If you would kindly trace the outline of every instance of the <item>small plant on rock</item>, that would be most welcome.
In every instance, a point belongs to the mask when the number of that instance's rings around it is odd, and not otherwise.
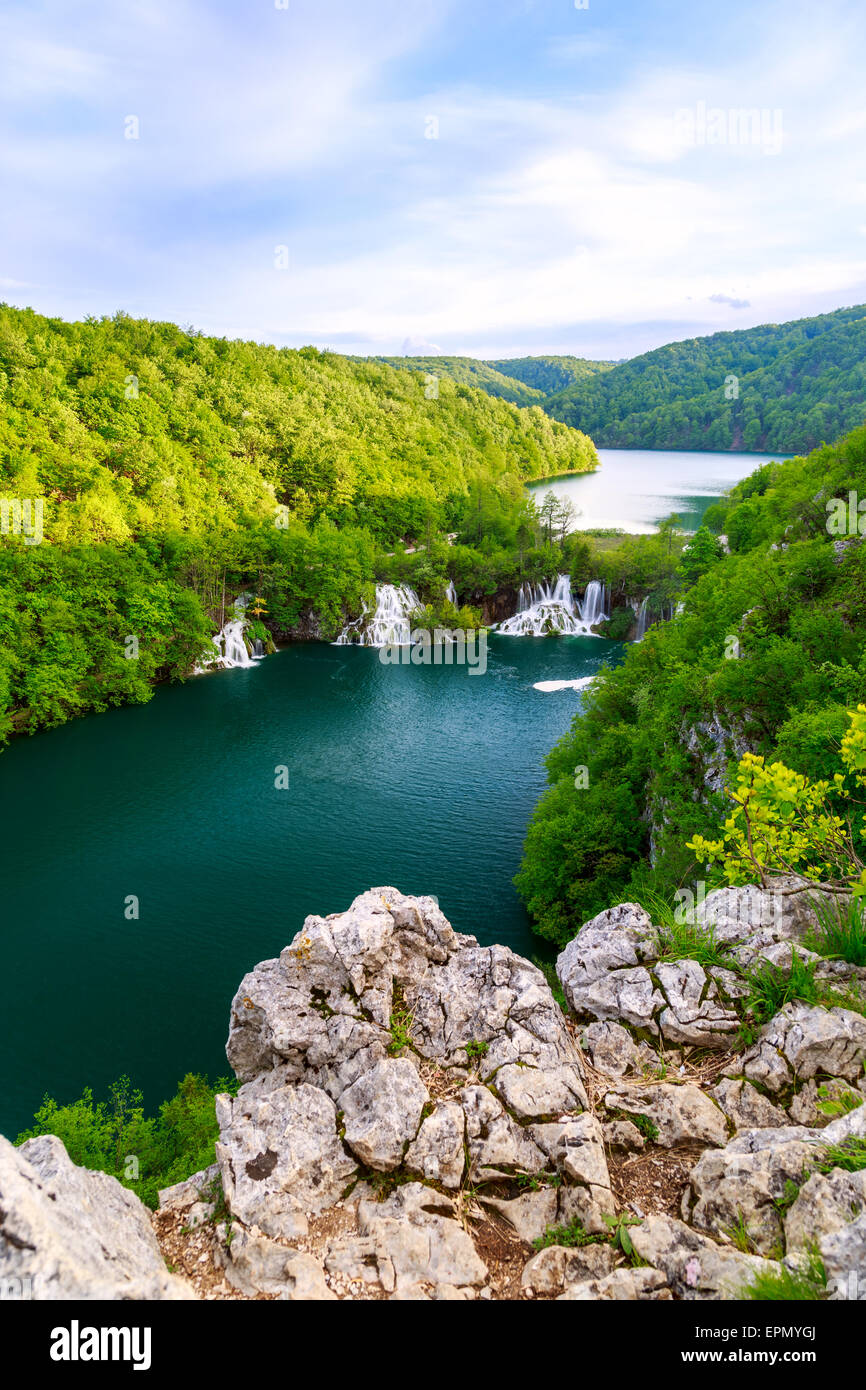
[[[834,1094],[827,1085],[823,1085],[818,1088],[818,1096],[817,1109],[823,1114],[832,1118],[837,1118],[853,1111],[863,1104],[865,1099],[863,1094],[849,1087],[839,1091]]]
[[[836,1168],[851,1172],[866,1170],[866,1139],[855,1136],[851,1136],[838,1144],[829,1145],[825,1150],[822,1158],[816,1166],[817,1171],[827,1174]]]
[[[774,1200],[773,1204],[780,1216],[784,1218],[799,1195],[800,1189],[800,1185],[791,1179],[786,1179],[782,1197]]]
[[[561,1246],[571,1248],[607,1243],[608,1237],[602,1234],[593,1234],[586,1232],[579,1218],[574,1218],[568,1225],[547,1227],[543,1235],[532,1242],[535,1249],[539,1251],[552,1246]]]
[[[805,961],[793,947],[790,970],[767,963],[747,975],[747,983],[750,991],[746,1001],[746,1008],[758,1023],[765,1023],[775,1016],[787,1003],[796,1000],[811,1004],[820,1003],[821,989],[815,978],[815,963]]]
[[[742,1253],[755,1253],[755,1242],[743,1213],[738,1210],[736,1221],[727,1225],[722,1226],[722,1232],[729,1238],[736,1249]]]
[[[782,1265],[779,1271],[761,1271],[756,1273],[751,1283],[741,1290],[741,1298],[752,1301],[821,1301],[827,1298],[827,1276],[817,1245],[811,1245],[807,1251],[803,1264],[793,1271]]]
[[[659,1135],[659,1129],[651,1117],[645,1114],[631,1114],[623,1113],[620,1117],[631,1121],[635,1126],[643,1137],[649,1142],[653,1143],[657,1142]]]
[[[843,960],[857,967],[866,966],[866,919],[864,915],[864,898],[853,897],[831,902],[823,897],[815,897],[812,901],[817,924],[807,935],[805,943],[809,949],[825,958]]]
[[[645,1267],[648,1263],[638,1255],[634,1247],[628,1228],[642,1224],[640,1219],[621,1212],[615,1217],[604,1214],[603,1219],[609,1230],[609,1242],[616,1249],[620,1250],[629,1260],[633,1267]]]

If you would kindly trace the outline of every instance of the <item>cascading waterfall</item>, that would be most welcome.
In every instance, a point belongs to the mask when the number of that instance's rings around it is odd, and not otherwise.
[[[595,635],[591,627],[606,619],[605,586],[596,579],[589,583],[582,601],[576,604],[572,595],[570,576],[559,574],[553,586],[547,583],[536,585],[526,583],[521,586],[518,597],[518,608],[514,616],[499,624],[496,630],[503,635],[525,636],[564,635]]]
[[[660,621],[670,621],[683,610],[683,605],[672,602],[666,605],[662,604],[657,611],[651,611],[649,596],[646,596],[635,609],[636,619],[636,632],[635,641],[641,641],[649,627]]]
[[[446,592],[446,599],[456,607],[458,606],[458,601],[457,592],[453,581],[449,580]]]
[[[358,645],[378,648],[395,645],[409,645],[411,641],[411,614],[422,606],[416,592],[407,585],[376,585],[376,608],[371,616],[367,605],[363,603],[361,617],[346,625],[334,645]]]
[[[206,655],[194,669],[194,674],[204,674],[211,671],[225,669],[248,668],[256,664],[254,659],[250,657],[243,635],[247,623],[244,617],[236,617],[226,623],[220,631],[213,639],[214,656]]]
[[[649,616],[649,597],[645,596],[636,610],[636,621],[637,627],[635,640],[638,641],[642,640],[650,623]]]

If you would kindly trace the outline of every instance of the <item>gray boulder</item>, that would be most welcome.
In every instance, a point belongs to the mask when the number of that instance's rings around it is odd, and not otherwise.
[[[30,1139],[18,1149],[0,1135],[0,1284],[8,1296],[39,1300],[180,1300],[196,1298],[192,1288],[182,1279],[168,1273],[154,1234],[150,1214],[137,1197],[109,1175],[73,1165],[60,1139],[51,1135]]]

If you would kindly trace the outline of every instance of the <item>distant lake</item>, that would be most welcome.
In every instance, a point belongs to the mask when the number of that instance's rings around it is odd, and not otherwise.
[[[685,530],[696,531],[708,507],[733,485],[767,462],[782,460],[791,456],[748,453],[599,449],[601,467],[595,473],[547,479],[529,486],[539,504],[550,491],[572,502],[578,515],[573,529],[618,528],[631,533],[652,533],[661,519],[676,512]]]

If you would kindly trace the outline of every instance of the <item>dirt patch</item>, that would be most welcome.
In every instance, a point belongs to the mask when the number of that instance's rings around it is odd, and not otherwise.
[[[171,1208],[153,1214],[153,1227],[161,1252],[169,1270],[186,1278],[200,1298],[208,1300],[248,1300],[248,1296],[233,1288],[226,1280],[224,1270],[215,1262],[219,1244],[214,1223],[208,1222],[191,1229],[187,1227],[188,1209],[180,1210]],[[259,1300],[266,1299],[267,1295],[256,1295]]]
[[[617,1208],[641,1217],[656,1214],[682,1219],[681,1204],[683,1193],[688,1183],[689,1173],[706,1147],[700,1144],[683,1144],[670,1149],[661,1149],[654,1146],[636,1154],[629,1155],[607,1154],[611,1185]]]
[[[520,1282],[524,1267],[533,1253],[532,1247],[521,1240],[507,1221],[496,1214],[484,1214],[470,1221],[468,1229],[479,1255],[489,1270],[491,1294],[494,1300],[516,1300],[528,1297]]]

